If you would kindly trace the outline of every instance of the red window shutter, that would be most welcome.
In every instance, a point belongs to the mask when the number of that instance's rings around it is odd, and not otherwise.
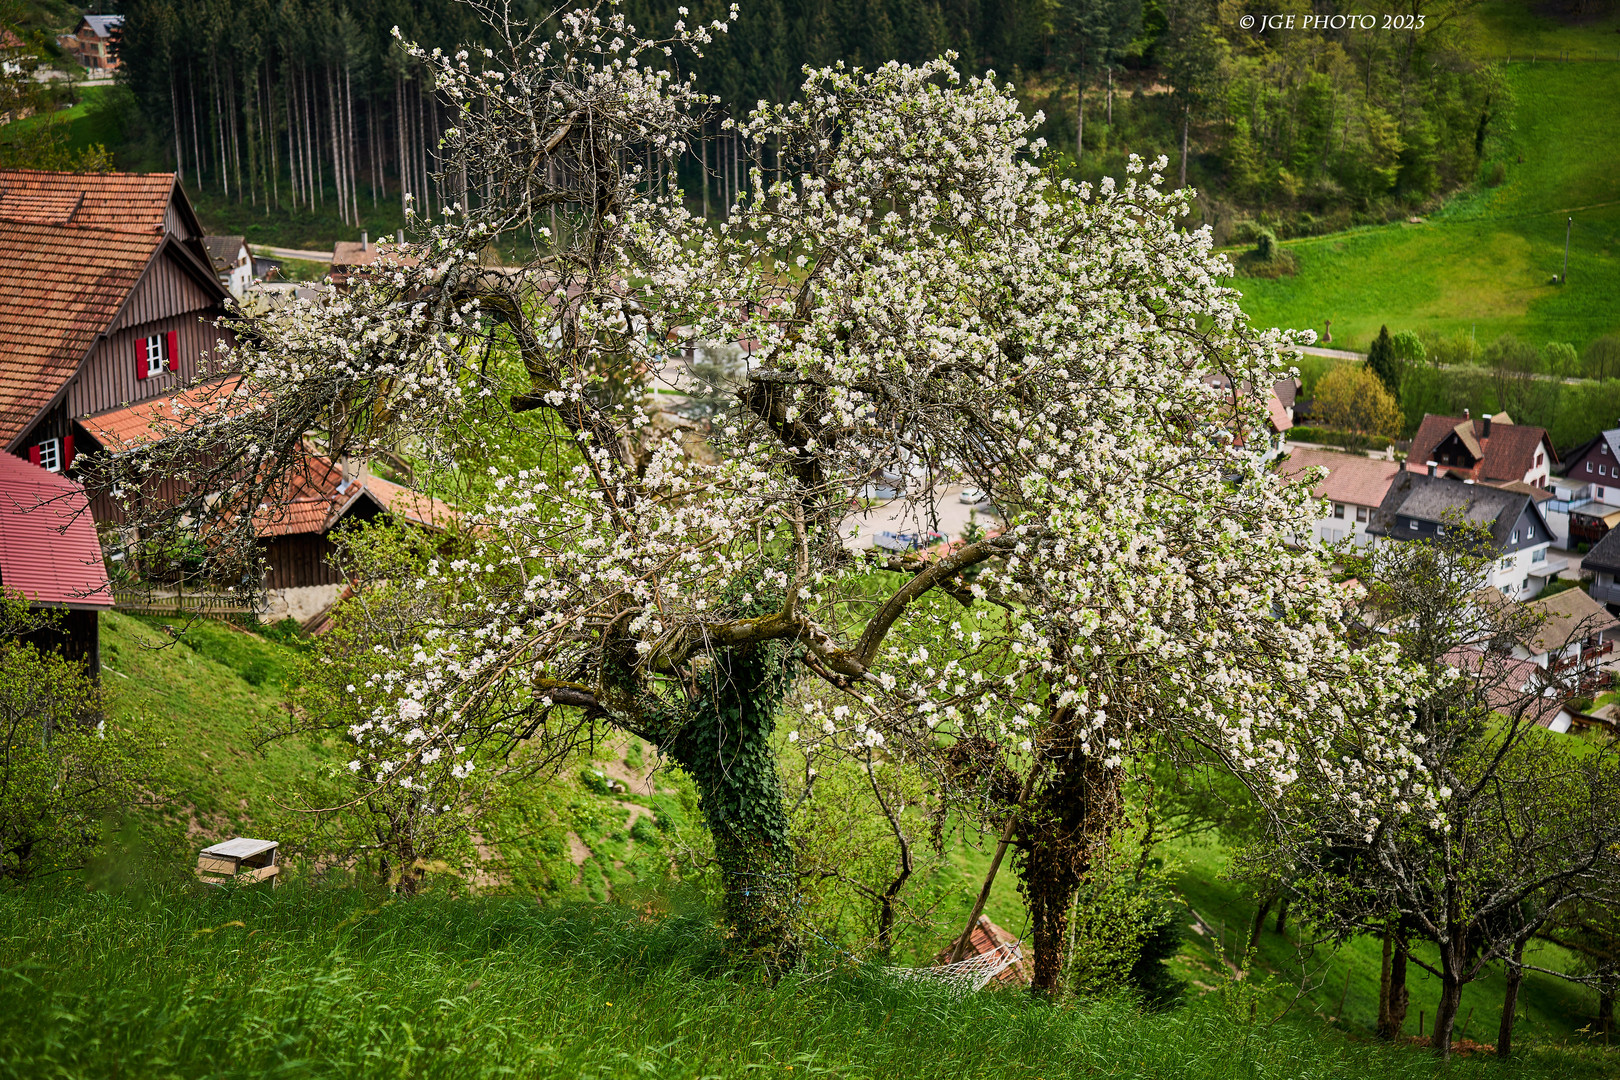
[[[178,347],[178,335],[176,331],[169,331],[167,337],[168,369],[172,372],[178,372],[180,368],[180,361]]]
[[[148,367],[146,353],[145,338],[137,338],[136,343],[136,376],[139,381],[148,378]]]
[[[62,461],[61,467],[64,473],[71,467],[75,456],[74,439],[72,435],[68,434],[63,437],[62,442]]]
[[[29,447],[29,459],[32,464],[36,466],[41,466],[41,450],[40,445],[36,444]]]

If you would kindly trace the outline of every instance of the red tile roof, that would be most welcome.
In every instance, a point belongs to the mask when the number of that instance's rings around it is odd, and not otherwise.
[[[1499,413],[1492,421],[1490,438],[1483,438],[1484,420],[1426,414],[1413,440],[1407,462],[1408,472],[1426,472],[1426,465],[1441,442],[1455,432],[1477,461],[1475,467],[1443,466],[1448,472],[1483,481],[1505,481],[1520,480],[1535,467],[1535,452],[1546,441],[1549,462],[1556,463],[1557,457],[1543,428],[1517,425],[1504,413]]]
[[[205,414],[216,414],[223,418],[230,414],[230,395],[240,383],[240,375],[193,388],[181,393],[158,398],[79,419],[78,423],[108,452],[117,454],[156,442],[205,419]]]
[[[0,447],[8,446],[69,381],[99,334],[106,330],[164,239],[160,231],[142,234],[0,221],[0,356]]]
[[[65,477],[47,471],[9,454],[0,453],[0,587],[20,592],[37,604],[62,604],[78,608],[111,608],[112,599],[99,542],[83,488]]]
[[[1392,481],[1402,469],[1397,462],[1371,459],[1363,455],[1308,448],[1296,447],[1290,450],[1287,458],[1278,465],[1279,473],[1288,478],[1297,477],[1308,469],[1320,466],[1327,470],[1327,475],[1313,487],[1313,495],[1336,502],[1373,507],[1380,505]]]
[[[0,170],[0,219],[18,222],[154,234],[163,232],[166,212],[175,193],[174,173],[118,173],[96,174],[51,172],[32,170]]]
[[[336,526],[346,513],[364,498],[399,520],[428,527],[445,528],[458,517],[457,512],[445,502],[364,472],[345,485],[341,469],[325,457],[312,453],[306,456],[303,466],[288,472],[281,505],[262,508],[255,518],[255,531],[260,538],[310,533],[323,533]]]

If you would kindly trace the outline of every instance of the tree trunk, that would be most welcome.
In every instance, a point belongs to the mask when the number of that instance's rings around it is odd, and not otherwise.
[[[1180,175],[1179,186],[1185,188],[1187,183],[1188,133],[1190,121],[1190,108],[1184,108],[1183,122],[1181,136],[1180,163]]]
[[[1108,75],[1107,106],[1107,122],[1110,127],[1112,126],[1112,102],[1114,94],[1113,89],[1112,66],[1111,63],[1107,69]]]
[[[1392,1041],[1401,1037],[1408,1006],[1407,971],[1407,945],[1399,933],[1396,920],[1391,919],[1383,936],[1383,956],[1381,969],[1377,1032],[1379,1038]]]
[[[1449,1057],[1453,1032],[1460,1004],[1463,985],[1461,971],[1464,961],[1463,948],[1460,942],[1452,942],[1441,945],[1442,983],[1440,997],[1437,1004],[1431,1046],[1442,1057]]]
[[[1103,850],[1122,810],[1122,770],[1104,765],[1102,759],[1072,746],[1054,744],[1050,751],[1054,774],[1031,793],[1019,824],[1020,843],[1015,862],[1029,908],[1034,952],[1031,993],[1049,996],[1058,990],[1067,940],[1066,932],[1075,893],[1099,852]],[[1061,730],[1062,720],[1053,726]]]
[[[1250,951],[1257,950],[1263,930],[1264,921],[1272,905],[1278,899],[1273,895],[1267,895],[1259,900],[1252,926],[1248,947]]]
[[[1084,94],[1085,84],[1083,64],[1079,70],[1077,82],[1077,142],[1076,159],[1077,165],[1083,157],[1084,105]]]
[[[1611,978],[1603,982],[1600,988],[1597,1021],[1597,1029],[1607,1035],[1613,1031],[1614,1023],[1614,1010],[1616,981]]]
[[[1274,932],[1280,935],[1284,933],[1286,929],[1290,903],[1290,896],[1284,895],[1280,901],[1274,926]]]
[[[788,817],[771,736],[791,674],[778,649],[766,648],[718,652],[690,704],[653,734],[658,745],[691,776],[699,792],[701,810],[712,836],[723,885],[724,913],[737,943],[746,950],[760,953],[774,966],[791,964],[800,950],[794,925],[797,903],[796,862],[789,838]]]
[[[1506,985],[1503,1007],[1497,1040],[1496,1053],[1499,1058],[1506,1059],[1511,1056],[1512,1044],[1512,1034],[1516,1019],[1517,999],[1524,973],[1522,963],[1525,942],[1520,941],[1515,946],[1506,967]]]

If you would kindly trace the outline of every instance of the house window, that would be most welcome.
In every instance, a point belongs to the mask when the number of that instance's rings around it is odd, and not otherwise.
[[[1528,591],[1530,584],[1530,578],[1526,577],[1523,581],[1521,587],[1521,591]]]
[[[1436,527],[1436,536],[1444,536],[1444,526],[1437,524]]]
[[[1409,529],[1412,531],[1418,531],[1418,522],[1414,519],[1409,521]]]
[[[1589,461],[1585,463],[1585,471],[1590,474],[1593,470],[1593,464]]]
[[[1597,471],[1599,476],[1605,476],[1605,465],[1599,464]]]
[[[1535,461],[1535,466],[1538,468],[1544,464],[1544,452],[1538,450]]]
[[[38,444],[38,465],[50,472],[61,472],[61,459],[60,440],[54,438],[45,440]]]
[[[1500,568],[1505,570],[1511,568],[1514,562],[1513,558],[1510,556],[1501,559],[1499,565]]]
[[[1607,456],[1608,452],[1608,448],[1606,444],[1600,442],[1600,453]]]
[[[1547,553],[1545,548],[1538,548],[1532,555],[1531,563],[1544,563],[1547,557]]]
[[[1356,509],[1356,521],[1359,523],[1367,523],[1369,519],[1369,508],[1358,506]]]
[[[1511,534],[1511,538],[1510,542],[1513,544],[1517,544],[1519,538],[1519,534],[1517,530],[1514,530]]]
[[[148,378],[156,377],[162,374],[166,367],[167,361],[165,354],[165,335],[159,334],[142,339],[141,347],[145,365],[143,377]]]
[[[1335,503],[1333,505],[1333,516],[1337,519],[1343,519],[1345,516],[1345,504]]]

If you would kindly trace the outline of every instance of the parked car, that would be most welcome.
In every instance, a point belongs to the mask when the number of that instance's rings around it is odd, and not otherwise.
[[[987,501],[989,496],[985,491],[977,487],[966,487],[959,495],[960,503],[968,505],[977,505]]]
[[[932,546],[942,542],[947,538],[937,531],[929,531],[918,533],[901,533],[890,531],[881,531],[874,539],[874,547],[891,551],[908,551]]]

